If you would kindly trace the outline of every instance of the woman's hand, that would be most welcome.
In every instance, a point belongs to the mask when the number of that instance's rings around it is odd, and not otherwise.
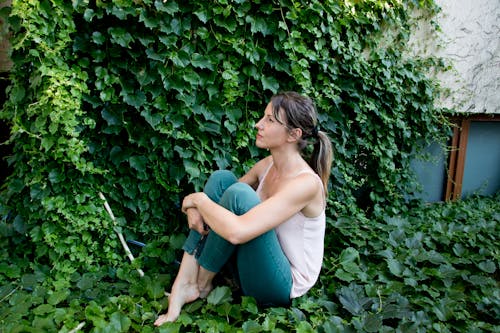
[[[208,232],[208,228],[206,228],[206,224],[205,224],[202,216],[196,208],[188,208],[186,212],[188,223],[189,229],[190,229],[194,230],[203,235],[206,235]]]
[[[197,202],[204,199],[206,196],[206,194],[202,192],[197,192],[187,195],[184,199],[182,205],[182,210],[187,216],[189,228],[194,230],[198,232],[203,235],[208,234],[208,229],[206,225],[202,216],[197,208]]]
[[[196,205],[194,200],[197,194],[198,196],[199,192],[195,192],[197,193],[192,193],[184,197],[182,205],[182,209],[181,207],[183,213],[187,214],[187,210],[190,208],[196,208]]]
[[[197,205],[204,201],[203,200],[207,199],[209,200],[208,196],[203,192],[196,192],[188,195],[184,197],[182,205],[182,212],[186,213],[187,209],[190,208],[198,208]]]

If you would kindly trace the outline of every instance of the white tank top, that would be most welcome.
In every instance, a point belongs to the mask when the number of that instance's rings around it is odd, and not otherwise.
[[[291,291],[290,298],[294,298],[304,295],[316,282],[319,276],[323,260],[324,250],[324,239],[326,223],[325,208],[318,217],[309,218],[299,212],[294,215],[289,219],[278,226],[275,230],[281,247],[290,263],[293,282]],[[264,180],[272,165],[270,165],[259,181],[259,185],[256,191],[260,198],[261,188]],[[307,172],[315,175],[320,183],[322,188],[321,180],[317,174],[309,170],[303,170],[297,174]]]

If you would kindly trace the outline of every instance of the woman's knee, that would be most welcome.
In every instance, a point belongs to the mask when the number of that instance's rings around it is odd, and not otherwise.
[[[217,170],[211,174],[204,187],[204,192],[209,196],[212,201],[218,202],[227,188],[238,181],[235,175],[231,171],[227,170]]]
[[[228,187],[221,199],[221,205],[238,215],[242,215],[243,214],[261,202],[255,191],[252,187],[245,183],[237,182]]]
[[[237,182],[237,178],[236,177],[231,171],[227,170],[217,170],[212,173],[207,181],[207,185],[210,184],[229,184],[227,187],[231,185],[236,182]]]
[[[232,171],[226,170],[215,170],[210,176],[210,178],[221,179],[234,179],[236,178]]]

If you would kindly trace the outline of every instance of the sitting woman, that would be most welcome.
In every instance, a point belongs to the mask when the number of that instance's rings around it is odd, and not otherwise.
[[[318,130],[316,109],[311,99],[293,92],[285,92],[272,97],[256,127],[256,145],[269,151],[270,155],[258,162],[239,180],[229,171],[217,171],[209,177],[203,192],[192,193],[183,199],[182,210],[187,216],[190,232],[183,247],[184,253],[179,270],[171,291],[167,313],[159,316],[155,322],[157,326],[177,319],[184,304],[206,297],[212,289],[212,279],[235,252],[237,273],[243,294],[254,297],[261,305],[285,306],[290,304],[291,299],[305,294],[317,281],[322,264],[324,247],[326,194],[332,159],[331,143],[326,133]],[[302,153],[309,143],[313,145],[310,161],[306,162]]]

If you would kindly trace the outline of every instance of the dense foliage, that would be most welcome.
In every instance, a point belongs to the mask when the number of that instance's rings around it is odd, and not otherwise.
[[[321,127],[331,135],[336,151],[332,180],[332,214],[355,210],[357,205],[372,211],[399,209],[413,185],[409,164],[414,153],[438,132],[440,112],[433,105],[436,89],[427,75],[429,62],[405,56],[405,47],[410,35],[409,8],[398,1],[327,2],[273,1],[121,1],[45,1],[13,1],[9,21],[12,31],[13,65],[9,95],[1,116],[11,124],[14,151],[9,160],[14,170],[2,191],[2,214],[18,233],[11,241],[22,251],[33,252],[36,260],[49,261],[58,272],[73,273],[81,267],[88,269],[100,264],[117,263],[121,256],[112,225],[96,193],[103,192],[128,236],[145,242],[165,234],[173,236],[186,230],[177,208],[184,193],[200,188],[211,170],[229,167],[241,175],[262,153],[253,146],[253,127],[272,93],[282,90],[297,90],[315,98],[321,115]],[[175,254],[168,250],[163,259],[169,263]],[[431,11],[433,7],[428,4],[421,8]]]
[[[383,216],[373,221],[360,216],[328,221],[332,233],[320,283],[307,295],[295,300],[290,308],[259,308],[252,298],[242,297],[224,285],[216,288],[206,300],[199,300],[187,306],[176,323],[162,326],[160,332],[414,332],[498,332],[498,319],[500,315],[500,295],[498,284],[500,217],[500,196],[489,198],[472,198],[460,202],[423,206],[397,216]],[[68,281],[50,282],[51,266],[36,264],[32,273],[24,273],[19,259],[10,265],[5,264],[7,253],[2,254],[0,284],[0,332],[66,332],[76,328],[96,332],[149,332],[158,331],[152,324],[157,314],[163,311],[166,305],[163,287],[170,283],[171,275],[158,267],[155,258],[163,252],[164,242],[146,244],[141,257],[146,274],[142,279],[131,266],[124,265],[118,269],[73,273]]]
[[[210,171],[223,167],[241,173],[265,153],[254,148],[252,129],[272,93],[282,90],[296,90],[314,97],[321,115],[321,128],[330,134],[336,150],[330,193],[328,253],[321,284],[311,300],[302,299],[291,309],[271,309],[258,313],[252,300],[244,297],[240,303],[228,304],[228,289],[218,289],[207,301],[192,304],[193,316],[183,316],[179,324],[201,330],[242,326],[245,331],[296,327],[301,330],[323,327],[327,332],[341,326],[372,329],[382,324],[401,327],[417,320],[417,327],[428,327],[435,319],[461,326],[476,322],[488,328],[497,297],[490,289],[499,253],[489,246],[470,262],[457,263],[443,253],[446,240],[427,234],[436,226],[427,218],[406,217],[414,183],[409,165],[414,155],[441,131],[440,110],[433,105],[438,90],[427,75],[435,64],[432,60],[412,57],[406,51],[411,29],[410,12],[416,7],[426,16],[436,10],[432,1],[248,1],[236,0],[190,1],[130,0],[110,1],[14,0],[9,10],[13,61],[7,100],[0,115],[10,125],[13,154],[7,159],[13,171],[2,187],[0,207],[0,245],[7,250],[0,259],[1,303],[0,323],[7,330],[69,330],[82,323],[99,331],[151,330],[151,320],[165,304],[163,289],[169,286],[186,229],[178,204],[185,193],[201,187]],[[472,294],[459,318],[449,313],[436,314],[434,307],[462,306],[453,293],[449,303],[434,304],[444,290],[429,281],[450,273],[444,287],[457,283]],[[115,230],[123,231],[127,238],[146,242],[132,268],[125,261]],[[478,268],[482,288],[468,288],[465,270]],[[118,219],[115,226],[97,193],[103,192]],[[422,259],[418,239],[427,252],[440,254],[445,262]],[[408,311],[388,314],[376,305],[404,306]],[[497,230],[498,215],[480,217]],[[404,237],[415,241],[405,249],[394,245]],[[144,267],[148,275],[140,279],[133,268]],[[347,229],[344,216],[357,216]],[[456,276],[447,271],[449,265],[463,272]],[[418,297],[426,284],[429,297]],[[484,243],[470,244],[472,252]],[[439,266],[424,269],[426,261]],[[208,317],[194,322],[198,313]],[[480,298],[480,308],[470,308]]]

